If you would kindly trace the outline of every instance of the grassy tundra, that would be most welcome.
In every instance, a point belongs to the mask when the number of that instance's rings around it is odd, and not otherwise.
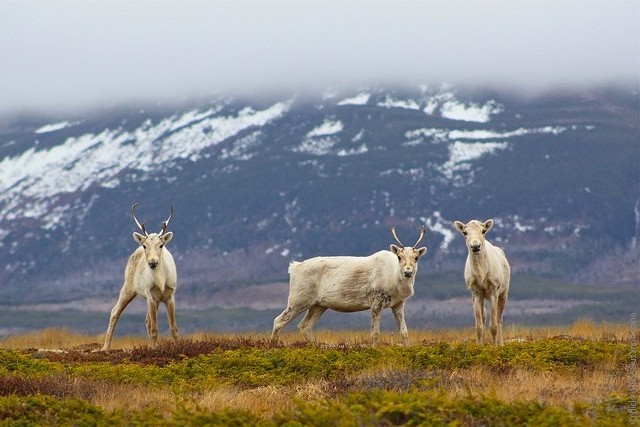
[[[101,337],[76,334],[67,330],[51,329],[0,340],[0,425],[267,425],[399,425],[403,424],[456,425],[628,425],[631,398],[629,382],[637,376],[637,364],[631,372],[628,367],[636,351],[630,342],[638,342],[638,331],[628,325],[597,323],[584,319],[564,327],[505,327],[505,346],[476,345],[472,328],[434,331],[412,331],[412,346],[398,346],[399,336],[382,332],[378,348],[370,347],[368,331],[317,331],[321,347],[302,343],[295,332],[285,333],[280,344],[270,343],[265,336],[193,334],[173,342],[163,338],[156,349],[148,348],[145,337],[123,337],[114,339],[112,352],[99,352]]]

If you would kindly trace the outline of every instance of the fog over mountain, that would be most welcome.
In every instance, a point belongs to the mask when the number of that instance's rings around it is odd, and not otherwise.
[[[79,2],[49,1],[1,2],[0,7],[0,55],[3,59],[0,83],[0,114],[23,110],[53,111],[97,108],[135,101],[168,102],[218,94],[252,96],[286,92],[322,91],[329,86],[349,89],[369,85],[416,85],[422,83],[505,87],[523,92],[537,92],[562,87],[581,87],[605,84],[627,84],[637,82],[639,69],[640,7],[637,1],[600,1],[562,2],[426,1],[290,2],[286,1]]]

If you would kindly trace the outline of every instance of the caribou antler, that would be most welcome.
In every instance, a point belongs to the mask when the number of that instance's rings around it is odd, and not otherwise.
[[[415,249],[417,245],[421,242],[424,237],[426,230],[424,225],[421,226],[420,234],[419,238],[413,246],[414,250]]]
[[[416,243],[411,248],[415,249],[417,245],[421,242],[424,237],[426,230],[424,225],[423,224],[420,231],[420,235]],[[399,245],[403,248],[405,247],[401,242],[397,236],[394,225],[390,230],[394,238]]]
[[[164,221],[162,223],[161,230],[159,234],[162,235],[166,232],[166,228],[174,213],[174,210],[172,204],[170,206],[170,214],[168,218]]]
[[[131,214],[136,224],[145,235],[148,236],[148,234],[145,228],[145,226],[144,222],[142,223],[141,224],[135,215],[135,210],[138,205],[138,203],[134,203],[132,207]]]
[[[402,244],[402,243],[397,236],[395,229],[395,226],[392,226],[390,229],[391,232],[393,236],[396,241],[400,246],[402,248],[406,247]]]

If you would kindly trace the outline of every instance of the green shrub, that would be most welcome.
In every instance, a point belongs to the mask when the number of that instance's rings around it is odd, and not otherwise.
[[[473,366],[487,366],[497,370],[501,370],[520,367],[543,371],[592,368],[609,360],[620,366],[628,359],[628,345],[593,341],[581,342],[566,340],[546,339],[528,342],[518,342],[508,343],[503,346],[479,345],[472,343],[463,343],[452,345],[447,343],[406,349],[404,355],[414,367],[438,369],[452,369],[467,368]]]
[[[47,361],[49,360],[35,358],[28,354],[21,353],[14,350],[6,350],[0,349],[0,375],[14,374],[29,375],[34,376],[54,374],[62,371],[62,366],[58,364]]]
[[[120,425],[118,417],[104,412],[98,408],[78,399],[68,399],[60,400],[50,396],[38,395],[23,397],[14,395],[0,397],[0,425],[7,426],[106,426]]]
[[[504,402],[492,396],[452,398],[441,391],[415,391],[404,393],[397,393],[381,390],[363,393],[358,392],[350,394],[340,401],[330,401],[317,404],[298,401],[294,410],[280,415],[273,419],[279,423],[285,420],[292,425],[322,426],[327,425],[477,425],[504,426],[522,425],[541,426],[621,425],[626,413],[623,409],[613,410],[603,410],[601,405],[596,405],[586,412],[584,408],[570,409],[560,406],[552,406],[533,401]]]
[[[208,412],[202,409],[198,408],[194,410],[190,410],[183,406],[179,406],[174,413],[170,420],[165,421],[163,425],[179,427],[184,426],[202,426],[213,427],[217,426],[234,427],[239,427],[259,425],[273,425],[270,421],[263,420],[247,411],[231,409],[223,409],[217,412]]]

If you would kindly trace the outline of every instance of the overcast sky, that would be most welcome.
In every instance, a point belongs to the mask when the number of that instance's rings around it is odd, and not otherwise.
[[[20,109],[57,110],[104,106],[129,100],[164,101],[219,92],[247,95],[278,91],[387,84],[439,83],[508,86],[522,90],[540,90],[561,85],[589,85],[605,83],[637,83],[639,79],[640,0],[563,1],[362,1],[68,1],[4,1],[0,1],[0,113]]]

